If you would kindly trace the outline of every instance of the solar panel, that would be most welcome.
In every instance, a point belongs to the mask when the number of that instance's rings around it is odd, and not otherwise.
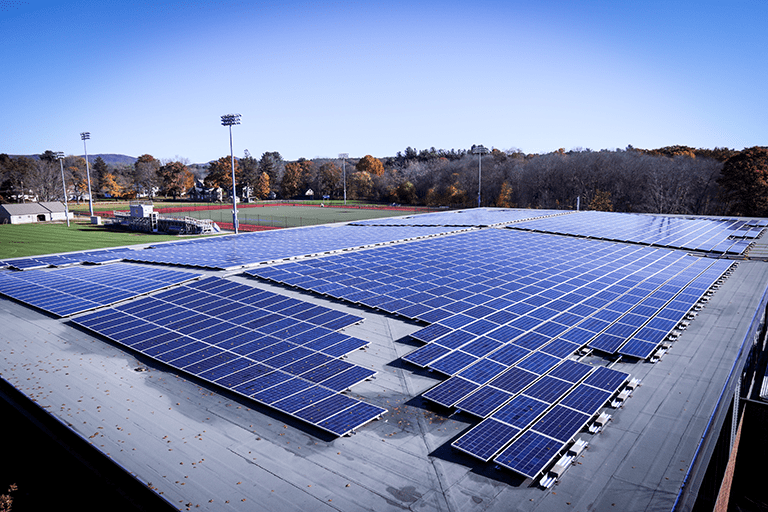
[[[612,393],[584,384],[575,387],[566,397],[561,400],[560,404],[590,415],[594,414],[599,408],[603,406],[610,397]]]
[[[535,399],[525,395],[519,395],[495,412],[491,417],[520,429],[526,428],[548,408],[550,404]]]
[[[525,395],[548,403],[553,403],[561,397],[571,388],[573,384],[547,375],[539,379],[524,391]]]
[[[545,469],[564,447],[565,443],[536,432],[528,430],[494,459],[496,463],[529,478],[534,478]]]
[[[438,371],[447,375],[455,375],[479,359],[477,357],[459,350],[451,352],[439,359],[430,363],[430,368],[434,370]]]
[[[557,440],[563,443],[570,441],[587,423],[592,416],[560,405],[555,405],[552,409],[545,414],[542,418],[532,425],[531,429],[537,432]]]
[[[520,430],[520,429],[496,420],[492,418],[488,418],[473,428],[468,432],[452,443],[452,446],[483,461],[488,461],[512,439]]]
[[[488,386],[484,386],[455,404],[456,409],[472,414],[481,418],[485,418],[500,406],[512,398],[513,394]]]
[[[450,407],[473,391],[479,388],[479,385],[460,377],[453,377],[444,381],[422,394],[423,397],[445,407]]]
[[[386,412],[384,409],[364,402],[357,402],[356,404],[328,418],[317,422],[317,426],[337,435],[342,436],[379,417]]]
[[[597,367],[593,373],[588,376],[584,383],[606,391],[613,392],[616,390],[628,380],[630,374],[604,367]]]

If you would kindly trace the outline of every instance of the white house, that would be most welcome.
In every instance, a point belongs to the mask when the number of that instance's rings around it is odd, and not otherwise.
[[[0,223],[7,224],[16,224],[42,222],[54,220],[66,220],[66,212],[64,204],[55,200],[54,202],[31,203],[11,204],[0,204]],[[70,212],[70,219],[74,215]]]

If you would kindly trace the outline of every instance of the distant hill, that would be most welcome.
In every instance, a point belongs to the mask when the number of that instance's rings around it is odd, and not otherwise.
[[[131,165],[137,161],[138,158],[120,154],[89,154],[88,159],[91,164],[96,158],[101,157],[107,165],[117,166]],[[33,155],[9,155],[10,157],[15,158],[23,156],[33,159],[37,159],[41,156],[38,154]],[[77,155],[83,158],[84,158],[84,155]]]
[[[120,154],[93,154],[95,155],[88,154],[89,162],[93,162],[96,158],[101,157],[107,165],[118,166],[129,165],[133,165],[137,160],[138,158]],[[79,155],[83,157],[85,155]]]

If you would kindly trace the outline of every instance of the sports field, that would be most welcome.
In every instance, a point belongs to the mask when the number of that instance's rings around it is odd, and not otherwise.
[[[351,221],[425,213],[427,210],[423,208],[394,208],[380,207],[376,208],[352,206],[346,207],[340,206],[326,207],[302,205],[290,205],[285,204],[273,206],[257,206],[243,205],[238,207],[238,219],[241,225],[245,224],[278,228],[283,228]],[[232,210],[230,206],[225,209],[199,209],[180,212],[159,210],[162,215],[167,216],[190,217],[198,219],[209,219],[220,224],[225,228],[232,223]]]

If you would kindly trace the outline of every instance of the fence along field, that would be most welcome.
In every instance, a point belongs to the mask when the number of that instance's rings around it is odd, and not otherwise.
[[[256,229],[272,229],[294,227],[398,216],[419,213],[425,213],[435,210],[421,207],[354,205],[335,205],[323,207],[319,205],[295,204],[263,205],[245,205],[238,205],[238,218],[241,229],[246,230],[251,226]],[[212,205],[208,206],[161,208],[155,210],[166,216],[189,217],[199,219],[210,219],[225,229],[232,229],[232,205]]]
[[[274,203],[238,204],[238,216],[241,230],[252,231],[293,227],[378,218],[442,211],[440,208],[411,206],[392,206],[369,204],[352,204],[344,205],[339,202],[334,202],[321,206],[321,201],[296,203],[284,202]],[[177,203],[160,202],[155,204],[154,210],[164,216],[187,217],[199,219],[209,219],[219,224],[222,229],[232,229],[232,205],[225,203],[194,203],[181,206]],[[112,217],[114,211],[126,211],[127,203],[119,203],[111,205],[102,203],[94,206],[95,214],[104,217]],[[70,210],[81,217],[88,215],[87,203],[79,205],[70,205]]]

